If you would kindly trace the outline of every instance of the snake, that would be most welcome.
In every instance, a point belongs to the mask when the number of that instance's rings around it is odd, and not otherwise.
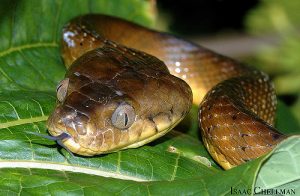
[[[269,152],[280,142],[287,137],[274,128],[274,121],[277,101],[274,87],[268,75],[251,66],[212,51],[194,43],[170,34],[153,30],[117,17],[98,14],[88,14],[72,19],[63,27],[61,48],[63,60],[67,69],[65,77],[57,86],[57,104],[47,121],[47,127],[52,139],[71,152],[83,156],[92,156],[114,152],[125,149],[140,147],[164,135],[174,128],[189,112],[193,104],[199,105],[198,120],[200,134],[204,145],[212,157],[220,166],[226,170],[255,159]]]

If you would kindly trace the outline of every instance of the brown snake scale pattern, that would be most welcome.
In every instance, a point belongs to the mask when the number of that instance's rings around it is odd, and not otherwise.
[[[68,70],[64,79],[57,88],[59,104],[48,120],[47,125],[51,135],[56,136],[66,132],[70,137],[64,139],[63,144],[71,151],[78,154],[88,156],[141,146],[165,134],[181,121],[189,111],[192,103],[199,105],[199,125],[203,141],[210,154],[225,169],[229,169],[235,166],[256,158],[270,151],[277,144],[286,137],[272,127],[274,120],[276,105],[276,97],[274,89],[268,76],[262,72],[224,56],[220,55],[200,46],[165,33],[157,32],[117,18],[101,15],[86,15],[74,19],[66,25],[63,31],[62,55]]]

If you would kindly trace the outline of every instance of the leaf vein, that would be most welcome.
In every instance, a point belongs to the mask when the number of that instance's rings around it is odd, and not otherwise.
[[[41,112],[41,115],[44,116],[45,116],[44,112],[40,103],[36,100],[32,98],[31,100],[38,104],[39,108]]]
[[[25,49],[29,49],[43,47],[58,47],[58,44],[54,42],[47,43],[39,42],[41,43],[37,42],[39,43],[34,43],[21,45],[19,46],[11,47],[5,50],[1,51],[0,52],[0,57],[2,57],[10,54],[14,52],[21,51]]]
[[[179,161],[179,159],[181,155],[182,154],[178,153],[176,159],[175,160],[175,164],[172,176],[171,177],[171,181],[173,181],[175,179],[177,172],[178,165]]]
[[[120,173],[120,169],[121,165],[120,166],[121,162],[121,152],[119,151],[117,152],[118,154],[117,164],[116,173]]]
[[[39,70],[35,68],[34,63],[33,65],[32,61],[29,60],[24,53],[20,50],[21,51],[18,51],[21,55],[25,61],[28,61],[26,62],[30,65],[32,69],[40,75],[43,80],[46,80],[46,78],[44,74]]]
[[[16,114],[17,119],[20,120],[19,114],[18,113],[15,107],[8,101],[2,101],[0,102],[8,104],[11,108],[12,106],[12,110],[13,109],[15,114]]]
[[[32,123],[36,122],[45,121],[47,120],[48,116],[40,116],[38,117],[31,118],[25,119],[20,119],[16,120],[3,123],[0,124],[0,129],[16,126],[24,124]]]
[[[74,165],[69,165],[57,163],[44,162],[34,161],[29,161],[14,159],[16,160],[1,160],[0,163],[0,168],[32,168],[45,169],[52,170],[65,171],[63,172],[69,171],[67,172],[83,173],[91,175],[114,178],[119,179],[136,181],[138,182],[147,181],[147,180],[128,175],[123,174],[119,174],[97,169],[91,168],[82,167]]]

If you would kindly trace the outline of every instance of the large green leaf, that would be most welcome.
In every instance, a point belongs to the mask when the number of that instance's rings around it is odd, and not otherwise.
[[[295,135],[294,137],[290,137],[288,141],[282,142],[266,162],[260,170],[260,174],[257,179],[256,187],[263,187],[266,189],[291,190],[295,190],[299,195],[300,191],[300,137]],[[260,188],[257,188],[257,192],[261,191]]]
[[[67,0],[61,1],[39,0],[9,1],[0,1],[0,132],[0,194],[15,195],[21,194],[30,195],[59,195],[66,193],[79,195],[100,193],[107,194],[134,194],[153,195],[170,194],[174,195],[191,194],[216,195],[224,194],[230,195],[232,190],[253,190],[257,175],[259,176],[258,186],[275,187],[285,186],[284,181],[295,186],[289,175],[282,182],[278,176],[279,183],[260,183],[269,175],[264,168],[269,169],[268,163],[279,163],[275,153],[240,166],[228,171],[223,171],[213,162],[202,144],[196,136],[197,123],[183,124],[188,134],[174,131],[152,143],[137,149],[124,150],[116,153],[87,158],[78,156],[73,157],[63,149],[59,149],[55,143],[28,133],[33,132],[46,133],[45,121],[55,105],[55,87],[58,81],[62,79],[65,72],[60,56],[59,43],[60,31],[63,25],[73,17],[86,13],[93,13],[98,12],[116,15],[150,26],[153,20],[152,6],[151,2],[140,0],[129,0],[117,1],[105,0],[99,1]],[[279,169],[285,171],[285,167],[290,167],[289,172],[298,171],[297,163],[299,156],[294,150],[299,144],[299,137],[293,137],[281,145],[276,152],[284,151],[292,156],[284,158],[290,164],[286,166],[279,165]],[[195,115],[190,121],[195,121]]]
[[[267,189],[275,191],[295,191],[296,193],[300,191],[299,186],[300,177],[299,168],[299,152],[300,140],[299,136],[291,138],[284,142],[276,149],[274,153],[251,162],[227,171],[217,171],[197,177],[191,177],[188,179],[181,179],[157,181],[151,181],[137,182],[137,181],[105,177],[82,173],[77,173],[66,171],[62,171],[58,169],[54,170],[23,168],[14,169],[6,168],[0,170],[0,190],[1,194],[17,195],[19,193],[31,195],[35,194],[46,195],[44,194],[58,195],[65,193],[80,195],[89,195],[95,193],[99,194],[136,195],[225,195],[229,195],[247,192],[253,194]],[[288,170],[282,170],[282,165],[289,166]],[[258,175],[258,180],[255,185],[255,179]],[[264,163],[260,171],[259,168]]]

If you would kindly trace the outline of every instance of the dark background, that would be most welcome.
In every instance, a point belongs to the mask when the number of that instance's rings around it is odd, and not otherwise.
[[[169,27],[170,31],[176,32],[180,34],[193,35],[217,33],[221,31],[228,30],[232,29],[236,31],[242,31],[244,27],[244,19],[248,11],[255,7],[260,2],[257,0],[190,0],[185,0],[181,1],[171,0],[158,0],[157,2],[160,12],[167,12],[170,16]]]

